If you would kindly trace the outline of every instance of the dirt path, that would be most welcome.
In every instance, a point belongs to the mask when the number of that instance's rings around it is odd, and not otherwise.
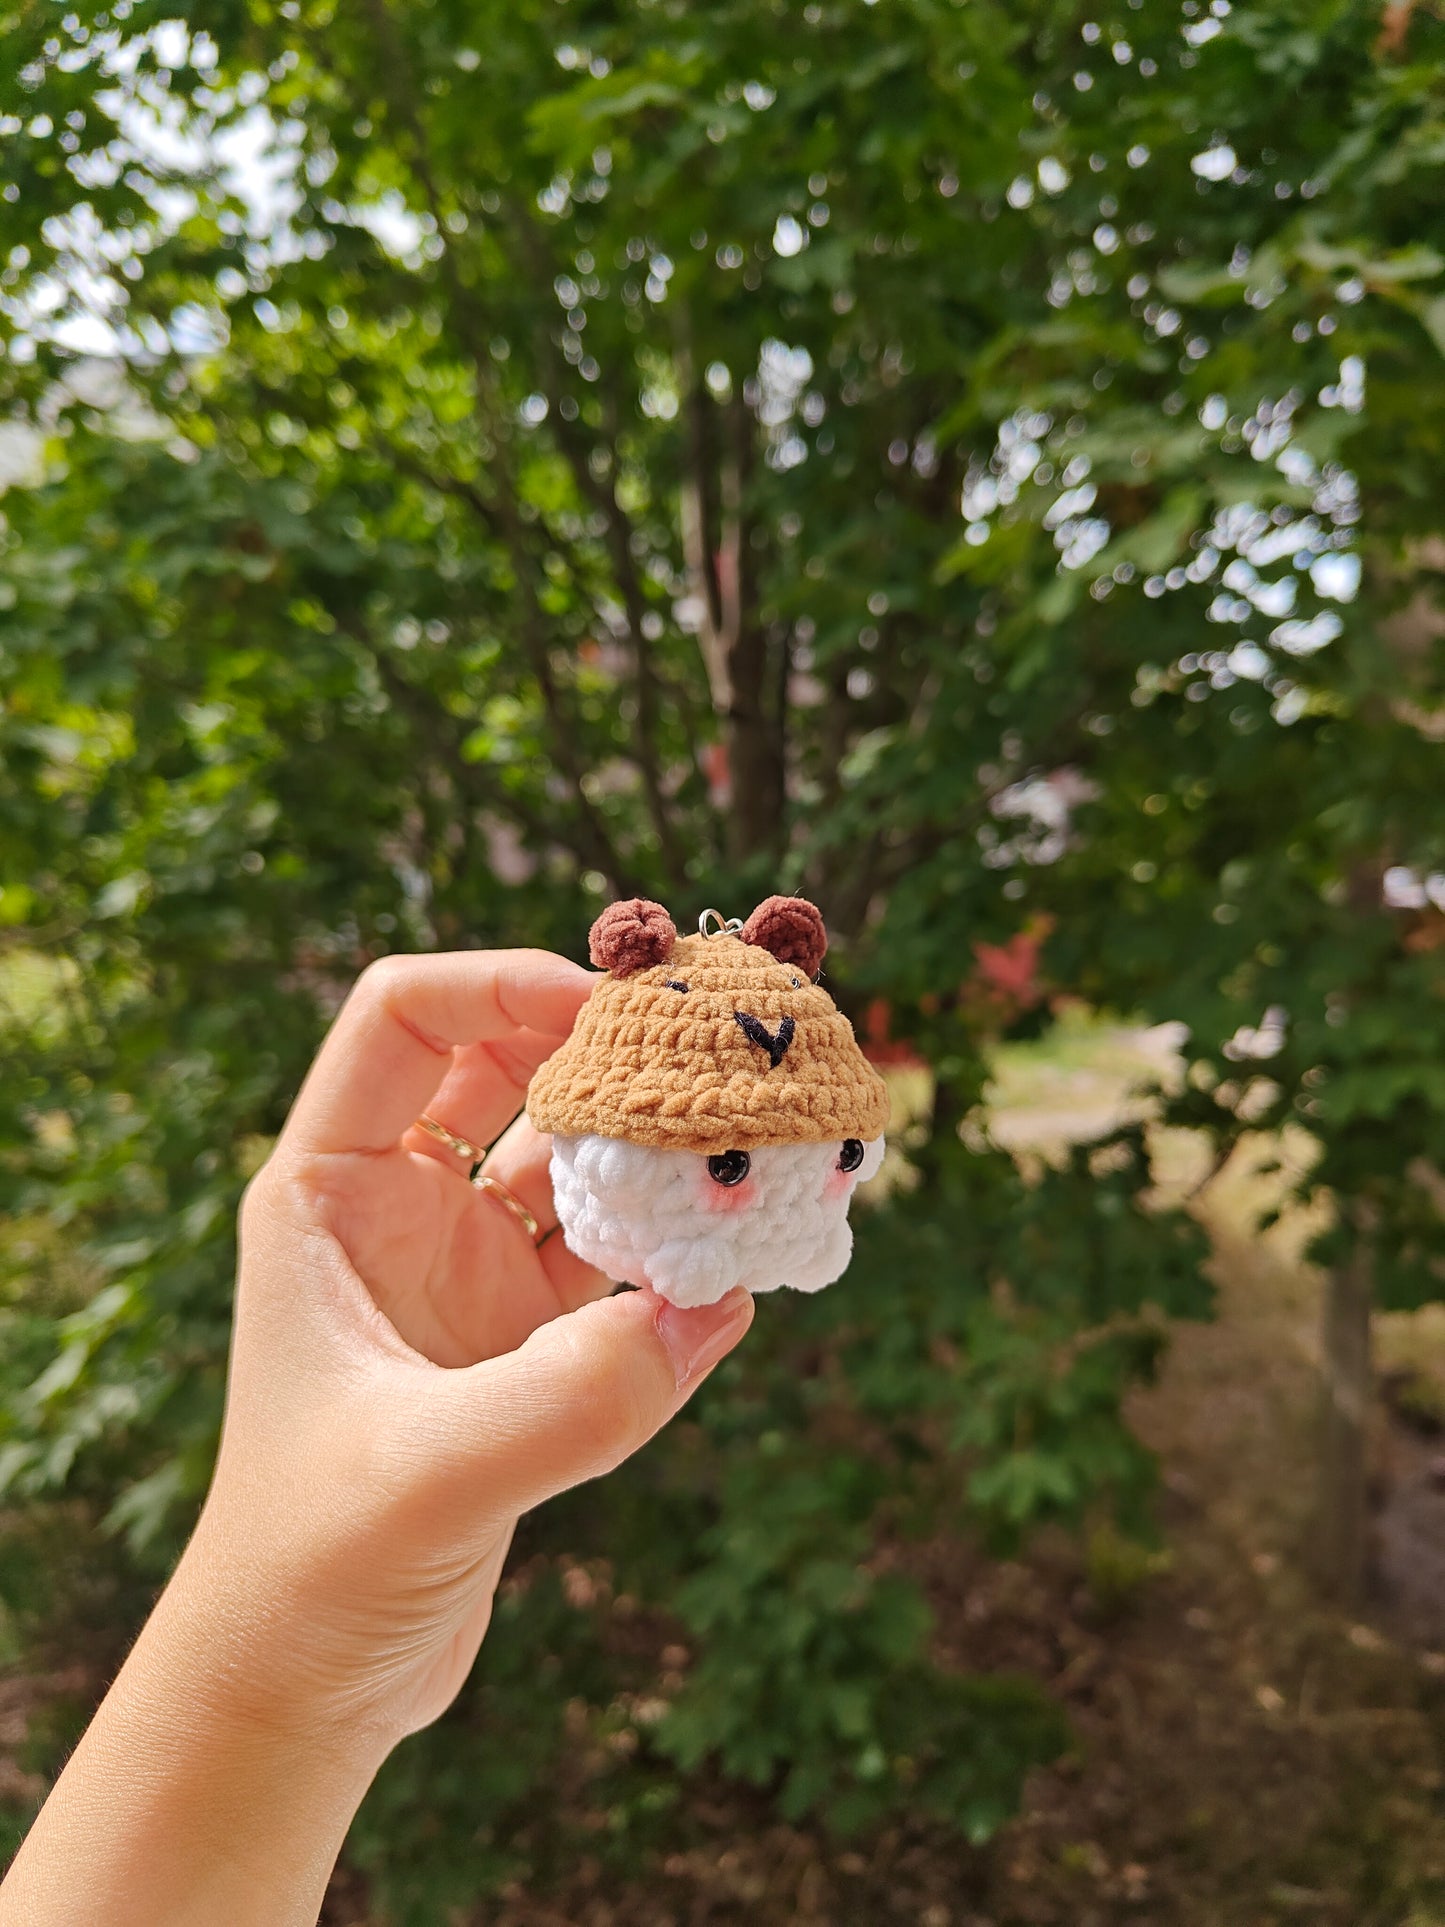
[[[1367,1620],[1346,1619],[1321,1607],[1309,1586],[1318,1283],[1297,1259],[1303,1226],[1247,1242],[1237,1231],[1252,1181],[1246,1172],[1211,1198],[1205,1214],[1215,1238],[1219,1321],[1178,1330],[1158,1386],[1134,1400],[1132,1418],[1161,1459],[1169,1572],[1149,1582],[1112,1627],[1098,1627],[1075,1680],[1066,1672],[1055,1681],[1081,1738],[1079,1762],[1036,1777],[1025,1814],[1010,1832],[985,1917],[997,1923],[1170,1923],[1172,1927],[1240,1927],[1302,1921],[1325,1927],[1429,1927],[1445,1920],[1445,1829],[1442,1825],[1440,1744],[1445,1735],[1445,1656],[1399,1642],[1400,1598],[1386,1594]],[[1397,1473],[1420,1452],[1410,1439],[1391,1434]],[[1091,1625],[1087,1600],[1074,1600],[1084,1641]]]

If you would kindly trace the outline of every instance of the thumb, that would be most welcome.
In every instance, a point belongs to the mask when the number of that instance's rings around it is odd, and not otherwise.
[[[445,1421],[472,1503],[493,1516],[511,1518],[571,1486],[610,1471],[650,1439],[685,1402],[691,1391],[736,1344],[753,1320],[752,1296],[740,1287],[712,1306],[682,1310],[645,1288],[596,1301],[537,1328],[516,1352],[443,1375],[450,1408]]]

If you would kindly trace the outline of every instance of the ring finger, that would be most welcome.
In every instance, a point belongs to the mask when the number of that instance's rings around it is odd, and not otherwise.
[[[534,1216],[538,1224],[538,1255],[561,1310],[569,1310],[608,1294],[613,1285],[605,1275],[570,1251],[559,1228],[550,1172],[551,1139],[536,1131],[524,1114],[509,1127],[482,1164],[481,1173],[506,1185]]]

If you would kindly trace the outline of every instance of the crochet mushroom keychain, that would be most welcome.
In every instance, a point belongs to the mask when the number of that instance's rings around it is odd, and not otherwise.
[[[551,1172],[559,1221],[569,1248],[617,1280],[649,1286],[680,1307],[708,1305],[739,1284],[755,1293],[787,1285],[812,1292],[834,1281],[846,1267],[853,1247],[846,1211],[856,1183],[879,1170],[890,1101],[883,1081],[865,1060],[846,1019],[816,982],[828,941],[820,912],[804,899],[773,896],[742,923],[705,911],[696,936],[681,937],[663,906],[640,898],[614,904],[590,931],[590,958],[604,971],[566,1044],[532,1077],[526,1108],[536,1129],[553,1134]]]

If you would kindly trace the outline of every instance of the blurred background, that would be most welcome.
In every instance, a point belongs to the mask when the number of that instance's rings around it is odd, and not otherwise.
[[[206,1487],[222,1397],[236,1205],[348,983],[384,951],[536,942],[582,955],[588,923],[620,893],[740,915],[774,889],[814,897],[831,925],[830,983],[894,1088],[894,1132],[846,1280],[817,1300],[770,1299],[748,1344],[637,1464],[523,1523],[478,1673],[444,1721],[397,1752],[359,1816],[327,1906],[330,1927],[691,1927],[695,1924],[1445,1923],[1445,800],[1445,23],[1438,0],[1115,0],[1095,14],[1049,0],[351,0],[5,0],[0,48],[0,1843],[13,1846],[163,1579]]]

